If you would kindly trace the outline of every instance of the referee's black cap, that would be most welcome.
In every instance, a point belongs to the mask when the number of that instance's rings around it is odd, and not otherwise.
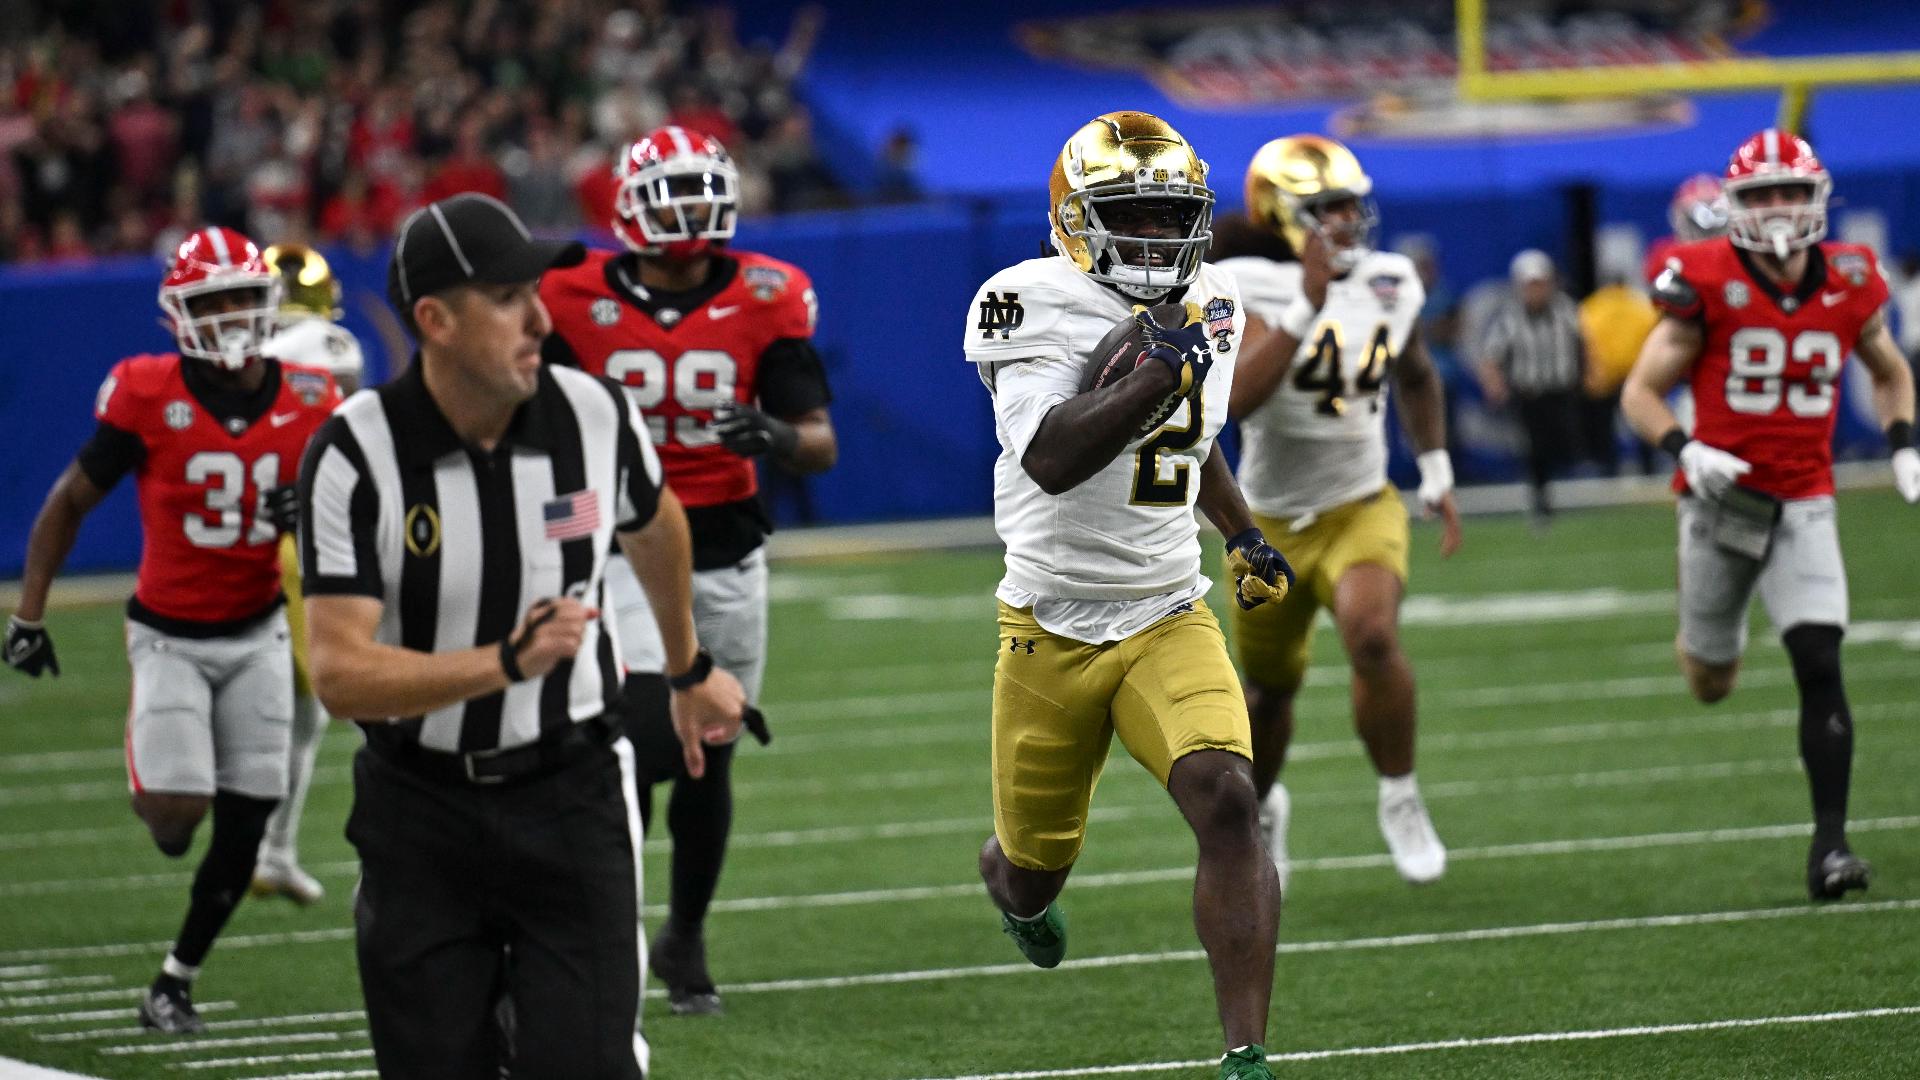
[[[513,284],[537,280],[546,270],[577,265],[585,259],[586,249],[580,242],[535,239],[510,207],[490,196],[465,192],[430,204],[409,216],[400,228],[389,267],[388,293],[391,304],[410,321],[413,301],[443,289],[468,283]]]

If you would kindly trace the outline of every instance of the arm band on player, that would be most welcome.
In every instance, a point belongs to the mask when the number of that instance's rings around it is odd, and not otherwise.
[[[1911,421],[1897,420],[1888,425],[1885,432],[1892,452],[1897,452],[1902,449],[1914,446],[1914,426]]]
[[[517,650],[511,638],[502,638],[499,644],[499,657],[501,666],[510,683],[520,683],[526,680],[526,676],[517,663]]]
[[[1304,341],[1311,329],[1318,312],[1303,292],[1294,297],[1280,314],[1277,322],[1278,328],[1297,341]]]
[[[714,667],[714,658],[704,647],[697,651],[695,660],[688,670],[677,675],[670,676],[667,681],[671,690],[676,691],[688,690],[706,681]]]
[[[1684,447],[1690,440],[1689,436],[1679,427],[1674,427],[1659,439],[1658,446],[1672,456],[1677,458]]]

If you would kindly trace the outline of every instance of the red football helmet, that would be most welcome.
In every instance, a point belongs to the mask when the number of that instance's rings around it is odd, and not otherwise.
[[[674,125],[655,130],[627,147],[613,170],[617,185],[612,229],[622,241],[637,253],[681,259],[702,255],[734,235],[738,196],[738,171],[718,140]]]
[[[1792,133],[1769,128],[1750,137],[1736,150],[1729,162],[1722,185],[1729,203],[1729,234],[1733,244],[1751,250],[1769,252],[1784,260],[1790,252],[1812,246],[1824,237],[1827,230],[1827,204],[1833,182],[1807,142]],[[1747,205],[1761,190],[1784,187],[1800,189],[1806,195],[1803,201]]]
[[[1669,224],[1676,238],[1682,242],[1692,242],[1726,234],[1728,230],[1728,204],[1720,180],[1712,175],[1701,173],[1690,177],[1677,188],[1669,207]]]
[[[194,232],[179,245],[159,289],[158,302],[171,323],[181,354],[237,371],[260,356],[260,347],[274,331],[282,284],[278,275],[267,265],[256,245],[242,233],[217,225]],[[204,299],[222,293],[236,293],[241,306],[212,311],[204,311]]]

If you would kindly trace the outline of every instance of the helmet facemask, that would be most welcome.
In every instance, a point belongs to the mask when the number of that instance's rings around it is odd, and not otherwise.
[[[240,371],[260,356],[262,346],[277,329],[282,286],[278,278],[247,273],[213,277],[194,283],[163,288],[159,302],[170,321],[181,355],[202,360],[227,370]],[[239,307],[224,311],[208,311],[206,301],[217,295],[250,293]]]
[[[1068,237],[1084,241],[1089,259],[1088,276],[1138,299],[1155,299],[1195,279],[1212,238],[1210,227],[1214,197],[1207,187],[1182,181],[1157,182],[1137,180],[1107,184],[1069,193],[1058,208],[1058,224]],[[1121,229],[1140,229],[1135,220],[1149,214],[1159,220],[1161,236],[1130,233]]]
[[[1332,268],[1337,275],[1349,272],[1373,249],[1380,218],[1376,201],[1369,195],[1342,188],[1303,198],[1286,198],[1303,235],[1317,235],[1328,252]],[[1326,215],[1343,204],[1351,204],[1356,210],[1351,220],[1331,221]]]
[[[1745,249],[1768,253],[1783,261],[1793,252],[1809,247],[1821,240],[1827,233],[1827,205],[1832,181],[1823,173],[1808,175],[1765,175],[1725,181],[1725,190],[1728,203],[1729,236],[1734,244]],[[1805,201],[1776,203],[1769,205],[1748,205],[1748,196],[1774,188],[1799,188],[1806,193]]]
[[[681,155],[640,170],[623,178],[616,195],[615,209],[622,239],[637,253],[683,259],[700,256],[735,235],[738,198],[738,172],[729,161],[706,155]]]

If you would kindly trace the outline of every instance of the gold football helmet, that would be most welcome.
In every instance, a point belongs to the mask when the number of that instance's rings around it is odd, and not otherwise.
[[[1067,141],[1051,172],[1049,217],[1054,247],[1087,276],[1141,299],[1154,299],[1195,279],[1211,239],[1210,227],[1214,195],[1206,183],[1207,167],[1189,143],[1165,121],[1145,112],[1121,111],[1102,115],[1080,128]]]
[[[1332,255],[1336,271],[1349,270],[1372,246],[1379,215],[1372,198],[1372,182],[1350,150],[1335,140],[1317,135],[1303,134],[1274,139],[1259,149],[1249,166],[1246,178],[1246,205],[1253,222],[1282,236],[1297,254],[1303,252],[1309,236],[1318,233]],[[1350,199],[1359,205],[1358,219],[1333,225],[1322,220],[1321,213],[1328,205]]]
[[[307,317],[320,317],[336,322],[342,315],[340,307],[341,287],[325,259],[318,251],[301,244],[289,243],[270,246],[262,253],[267,266],[282,279],[284,286],[280,310],[283,323]]]

